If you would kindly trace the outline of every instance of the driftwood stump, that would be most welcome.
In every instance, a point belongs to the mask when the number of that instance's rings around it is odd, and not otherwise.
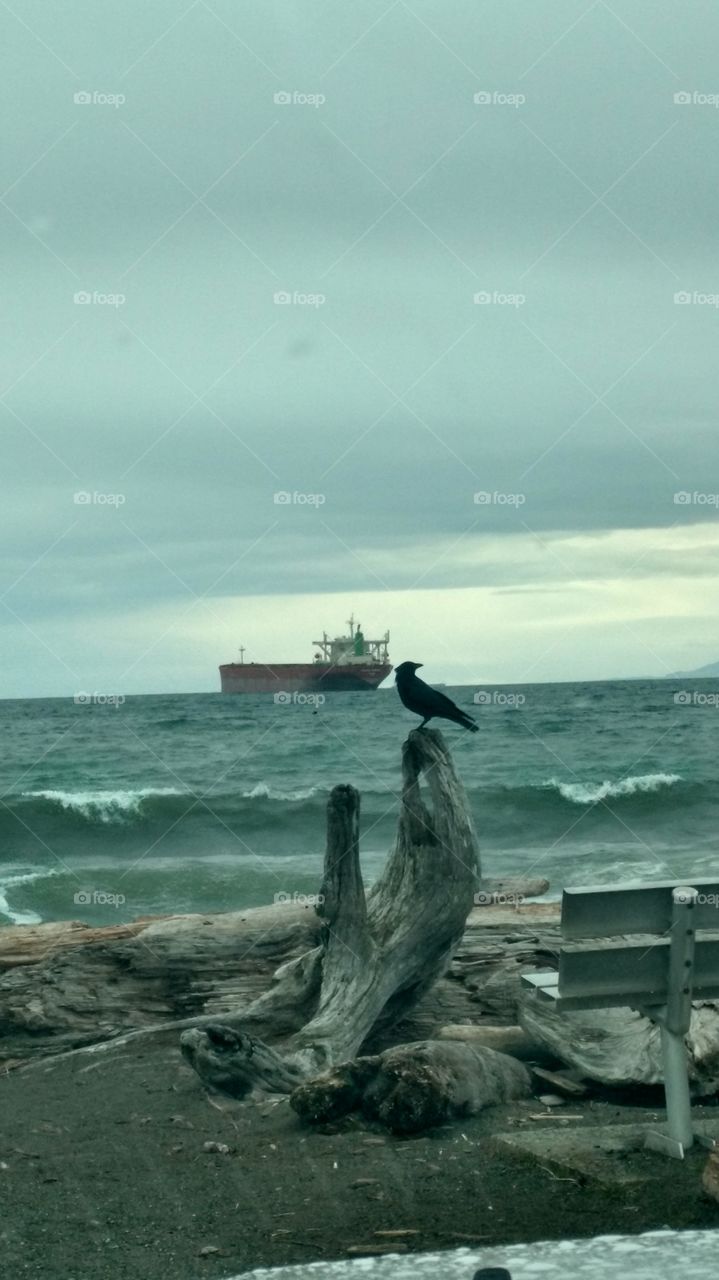
[[[328,803],[327,843],[321,901],[316,909],[322,921],[320,945],[278,969],[272,988],[240,1014],[183,1033],[180,1044],[186,1058],[207,1085],[242,1098],[256,1086],[271,1092],[288,1093],[341,1063],[344,1075],[355,1082],[377,1078],[377,1059],[354,1060],[369,1035],[403,1015],[449,966],[471,909],[479,875],[479,853],[463,789],[441,734],[435,730],[412,731],[402,749],[403,784],[397,836],[382,877],[366,896],[362,880],[359,855],[359,795],[352,786],[335,786]],[[435,1046],[428,1054],[441,1061],[445,1091],[465,1096],[469,1087],[465,1079],[469,1054]],[[279,1027],[289,1004],[307,1011],[305,1024],[280,1046],[253,1037],[252,1030],[257,1023],[270,1028],[276,1012]],[[449,1063],[461,1059],[462,1084],[454,1083]],[[429,788],[431,808],[426,805],[419,789],[422,774]],[[421,1042],[411,1050],[421,1058],[423,1051]]]

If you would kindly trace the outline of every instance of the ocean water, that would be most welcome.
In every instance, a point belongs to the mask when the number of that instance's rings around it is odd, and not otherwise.
[[[393,687],[372,693],[334,693],[317,709],[307,703],[275,704],[271,695],[247,697],[208,694],[129,697],[121,706],[56,699],[0,701],[3,752],[0,764],[0,924],[70,918],[95,923],[120,923],[142,914],[212,911],[258,905],[319,891],[324,844],[326,799],[333,784],[351,782],[361,791],[362,866],[368,883],[379,875],[397,823],[401,742],[418,720],[404,709]],[[476,717],[481,731],[473,735],[448,722],[437,722],[449,742],[472,807],[486,875],[541,874],[549,879],[553,896],[566,884],[615,883],[619,880],[719,873],[719,680],[696,681],[692,687],[666,680],[528,685],[487,690],[483,704],[473,705],[474,688],[454,688],[449,694]]]

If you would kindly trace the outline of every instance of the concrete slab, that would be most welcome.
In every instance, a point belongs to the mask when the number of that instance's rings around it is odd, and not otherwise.
[[[486,1142],[499,1154],[536,1162],[560,1177],[592,1179],[606,1185],[622,1185],[666,1178],[668,1157],[645,1149],[645,1139],[651,1127],[662,1129],[661,1122],[654,1126],[648,1123],[582,1127],[578,1120],[573,1126],[563,1125],[561,1129],[540,1123],[536,1127],[492,1135]],[[708,1141],[719,1141],[719,1120],[696,1120],[694,1131]]]

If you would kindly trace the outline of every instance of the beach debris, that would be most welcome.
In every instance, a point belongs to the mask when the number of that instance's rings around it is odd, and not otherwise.
[[[374,1231],[375,1236],[386,1237],[407,1237],[420,1234],[419,1229],[378,1229]]]
[[[553,1071],[537,1066],[532,1066],[532,1075],[542,1083],[550,1085],[560,1093],[577,1098],[585,1096],[588,1092],[588,1085],[568,1071]]]
[[[203,1143],[203,1151],[210,1153],[216,1153],[225,1155],[230,1154],[230,1148],[227,1144],[215,1141],[207,1141]]]
[[[362,1177],[363,1178],[358,1178],[349,1184],[351,1189],[355,1189],[367,1186],[379,1185],[379,1180],[374,1178]]]
[[[566,1105],[565,1099],[556,1094],[546,1094],[540,1094],[538,1100],[548,1107],[556,1107]]]
[[[706,1195],[718,1202],[719,1202],[719,1151],[712,1151],[709,1155],[703,1170],[701,1179],[702,1187]]]
[[[370,1256],[376,1254],[402,1252],[407,1250],[408,1246],[406,1243],[399,1241],[385,1244],[380,1242],[376,1242],[369,1244],[358,1244],[349,1246],[346,1251],[349,1254],[355,1256]]]
[[[553,1120],[563,1124],[571,1120],[580,1120],[583,1118],[581,1114],[556,1114],[550,1110],[540,1113],[530,1113],[527,1118],[532,1121],[543,1120]]]
[[[181,1114],[174,1114],[169,1117],[170,1123],[177,1126],[190,1129],[194,1128],[193,1123]]]
[[[198,1249],[198,1256],[205,1257],[213,1256],[222,1254],[224,1252],[217,1246],[208,1244],[203,1246]]]

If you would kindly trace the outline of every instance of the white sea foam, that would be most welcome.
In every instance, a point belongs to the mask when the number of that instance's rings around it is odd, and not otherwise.
[[[631,776],[615,781],[605,780],[600,783],[566,783],[554,778],[546,785],[559,791],[563,798],[573,803],[582,804],[593,804],[606,799],[619,798],[645,793],[654,793],[665,787],[669,787],[681,780],[680,775],[663,773],[654,773],[645,775]]]
[[[129,817],[137,816],[141,813],[143,804],[150,797],[191,795],[175,788],[141,788],[130,790],[107,790],[85,791],[44,790],[23,793],[23,798],[43,799],[57,806],[64,811],[75,813],[90,821],[105,823],[118,823]]]
[[[270,786],[264,782],[258,782],[252,789],[241,793],[243,798],[252,799],[262,798],[291,801],[299,801],[310,798],[319,793],[321,788],[314,786],[293,791],[284,791]]]

